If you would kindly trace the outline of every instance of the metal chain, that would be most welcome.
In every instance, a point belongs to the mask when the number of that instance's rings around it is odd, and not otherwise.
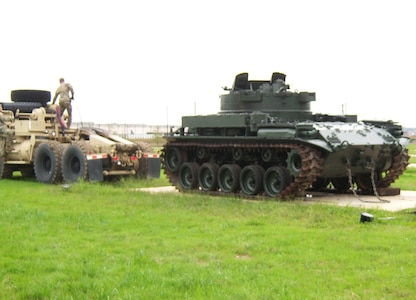
[[[380,202],[389,203],[391,202],[388,200],[382,199],[379,195],[376,186],[375,179],[375,175],[374,162],[373,160],[370,166],[371,174],[370,176],[373,189],[374,194]]]
[[[371,179],[374,192],[375,195],[379,201],[373,201],[365,200],[359,197],[354,187],[352,176],[352,173],[349,162],[347,160],[347,163],[345,165],[347,171],[350,188],[350,189],[355,197],[360,201],[366,203],[374,203],[385,202],[389,203],[391,201],[385,200],[380,198],[376,189],[376,186],[374,178],[374,167],[371,167]]]

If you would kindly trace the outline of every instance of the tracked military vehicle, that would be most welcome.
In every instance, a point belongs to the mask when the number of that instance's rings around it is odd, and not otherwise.
[[[23,177],[34,176],[39,182],[48,183],[74,182],[80,179],[98,181],[117,178],[121,176],[137,176],[141,178],[160,173],[160,164],[149,161],[160,159],[144,152],[139,144],[106,132],[98,128],[66,128],[65,121],[61,117],[58,106],[49,104],[51,92],[34,90],[16,90],[11,93],[12,102],[0,103],[0,178],[12,178],[14,171],[19,171]]]
[[[215,194],[231,194],[249,197],[290,197],[303,196],[308,189],[347,191],[355,190],[377,194],[381,189],[385,189],[402,174],[408,164],[407,139],[403,137],[402,126],[392,121],[357,121],[357,115],[329,115],[311,113],[310,104],[317,99],[315,93],[291,91],[286,82],[286,75],[282,73],[273,73],[270,80],[249,80],[248,73],[237,74],[232,88],[225,88],[226,94],[220,96],[221,109],[218,114],[199,116],[182,116],[182,126],[165,137],[166,143],[162,151],[162,162],[164,170],[171,183],[182,191],[196,191]]]

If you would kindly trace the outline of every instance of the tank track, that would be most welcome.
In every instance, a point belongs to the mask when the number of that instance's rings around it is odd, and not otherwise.
[[[377,182],[377,186],[381,188],[386,188],[390,186],[394,181],[402,175],[409,163],[408,161],[409,161],[408,149],[405,149],[402,151],[393,158],[393,162],[390,168],[386,174],[386,176]]]
[[[193,142],[168,142],[161,151],[161,158],[164,171],[170,183],[176,187],[179,191],[188,192],[182,190],[179,185],[179,177],[178,172],[173,173],[166,167],[165,158],[167,149],[171,147],[177,147],[188,152],[193,151],[199,147],[203,147],[213,151],[228,151],[240,148],[248,152],[256,153],[265,149],[281,150],[286,151],[296,150],[301,157],[302,163],[302,167],[300,173],[292,181],[276,198],[282,199],[285,198],[292,198],[300,196],[304,196],[305,192],[312,184],[321,173],[323,168],[323,162],[322,153],[316,149],[299,144],[291,143],[266,144],[252,143],[254,144],[246,143],[242,144],[232,143],[210,144]],[[203,191],[199,189],[188,190],[192,193],[197,193],[226,196],[233,196],[252,199],[272,199],[263,193],[253,196],[247,195],[239,191],[232,193],[226,193],[219,191]],[[184,159],[183,163],[188,162]],[[188,160],[189,163],[194,160]]]

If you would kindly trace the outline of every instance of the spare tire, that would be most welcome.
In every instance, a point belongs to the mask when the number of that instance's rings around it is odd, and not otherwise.
[[[11,100],[14,102],[36,102],[40,103],[45,104],[51,100],[51,95],[50,91],[40,90],[14,90],[12,91],[11,92]]]
[[[19,110],[19,112],[24,113],[31,113],[33,109],[42,107],[43,105],[42,103],[36,102],[22,102],[16,103],[12,102],[8,102],[6,103],[0,103],[2,107],[3,110],[6,110],[13,111],[14,114],[16,114],[16,111]]]

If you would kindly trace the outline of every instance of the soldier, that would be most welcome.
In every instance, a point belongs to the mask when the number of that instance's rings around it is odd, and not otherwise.
[[[67,127],[69,128],[71,124],[72,118],[72,111],[71,100],[74,100],[74,92],[72,87],[69,83],[65,83],[65,82],[64,78],[59,78],[60,85],[57,89],[53,99],[52,104],[55,104],[55,100],[56,101],[58,96],[60,97],[59,100],[59,105],[61,117],[63,114],[65,109],[68,113]],[[69,92],[71,92],[71,96],[70,98]]]
[[[4,116],[3,110],[1,104],[0,107],[0,156],[4,156],[5,155],[4,151],[11,151],[13,147],[12,148],[13,140],[13,131],[8,128],[7,123],[8,120],[6,116]]]

